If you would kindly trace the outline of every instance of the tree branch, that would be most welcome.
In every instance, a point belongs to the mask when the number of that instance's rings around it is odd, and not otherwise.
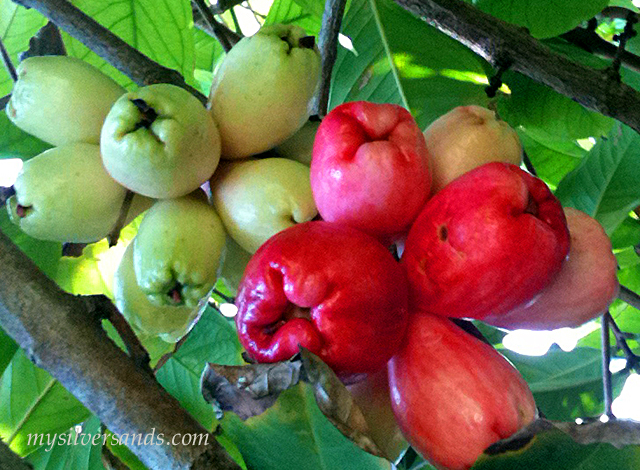
[[[633,291],[626,287],[621,284],[620,289],[618,296],[618,300],[619,299],[631,306],[635,308],[640,310],[640,296]]]
[[[33,470],[32,465],[25,461],[20,458],[19,456],[12,452],[6,444],[0,440],[0,470]]]
[[[330,91],[332,71],[336,60],[337,54],[338,38],[346,4],[346,0],[326,0],[322,23],[322,27],[318,39],[318,47],[321,54],[322,60],[321,80],[315,106],[315,113],[321,118],[327,114]]]
[[[611,357],[610,340],[610,324],[611,316],[607,310],[602,316],[601,333],[602,370],[604,412],[607,417],[611,418],[613,417],[612,408],[613,397],[612,384],[612,380],[610,368]]]
[[[613,80],[606,70],[594,70],[551,50],[541,42],[531,37],[525,29],[509,24],[483,12],[471,5],[460,0],[395,0],[399,5],[421,18],[426,22],[468,47],[495,67],[501,62],[509,62],[512,70],[523,74],[537,82],[544,84],[590,109],[623,122],[640,133],[640,93],[631,87]]]
[[[218,41],[221,45],[226,53],[235,45],[240,40],[240,36],[230,30],[216,20],[212,12],[205,2],[204,0],[192,0],[192,4],[195,5],[195,9],[199,15],[203,18],[206,27]],[[195,14],[194,16],[194,22],[195,20]]]
[[[140,86],[158,83],[169,83],[188,90],[205,105],[207,100],[205,96],[185,82],[184,78],[176,71],[160,65],[125,42],[66,0],[13,0],[14,2],[27,8],[33,8],[93,51]]]
[[[196,445],[145,445],[138,441],[131,443],[131,449],[148,468],[176,469],[239,469],[211,434],[180,407],[179,403],[158,384],[152,374],[137,367],[134,362],[107,337],[98,320],[98,312],[92,312],[85,298],[73,296],[64,292],[38,269],[5,235],[0,232],[0,265],[4,269],[0,286],[0,325],[19,345],[33,362],[50,373],[112,431],[117,434],[146,434],[154,430],[169,439],[174,436],[188,434],[209,434],[209,442]],[[47,312],[46,318],[41,314],[44,308]]]

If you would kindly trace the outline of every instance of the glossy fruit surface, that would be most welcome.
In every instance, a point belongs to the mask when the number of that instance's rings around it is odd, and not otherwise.
[[[220,137],[215,124],[202,104],[188,91],[169,84],[158,84],[144,87],[124,95],[116,102],[106,118],[101,134],[100,145],[105,168],[114,179],[134,192],[155,198],[173,198],[185,195],[195,190],[214,173],[220,158]]]
[[[494,442],[510,436],[536,417],[536,407],[533,397],[526,383],[517,370],[492,347],[470,335],[446,318],[425,314],[411,315],[406,340],[401,350],[389,363],[389,379],[392,406],[402,432],[414,449],[439,469],[458,470],[469,469],[486,448]]]
[[[7,200],[7,207],[12,221],[26,233],[34,238],[64,242],[84,243],[97,241],[107,236],[113,228],[119,216],[126,193],[126,189],[114,181],[104,169],[98,145],[82,143],[76,143],[53,148],[25,162],[14,184],[16,194]],[[135,194],[125,222],[127,223],[152,205],[152,200]]]
[[[212,202],[230,236],[246,251],[253,253],[271,236],[293,225],[311,220],[318,214],[309,182],[309,169],[301,163],[282,158],[265,158],[226,163],[215,173],[211,180]]]
[[[185,305],[193,308],[209,293],[216,281],[226,239],[226,235],[222,223],[215,211],[207,202],[201,190],[195,193],[181,198],[157,201],[147,213],[141,223],[134,242],[133,264],[138,284],[151,302],[157,305]]]
[[[366,232],[380,239],[387,239],[392,236],[407,231],[429,196],[431,181],[430,162],[423,136],[411,114],[402,107],[391,104],[379,104],[361,101],[343,104],[332,110],[321,123],[316,135],[311,166],[311,185],[316,203],[323,220],[348,225]]]
[[[318,355],[340,375],[374,372],[382,368],[400,346],[405,331],[407,316],[407,295],[405,275],[399,265],[384,247],[371,237],[354,229],[324,222],[307,222],[287,229],[277,234],[260,247],[247,266],[236,300],[238,311],[236,319],[240,341],[251,357],[260,362],[273,362],[290,359],[303,346]]]
[[[481,319],[489,314],[500,315],[531,299],[550,282],[559,271],[569,250],[569,235],[562,207],[544,183],[513,165],[504,163],[489,163],[469,172],[455,180],[429,200],[409,232],[402,258],[410,282],[412,303],[417,310],[445,316]]]
[[[7,106],[7,115],[12,122],[20,128],[44,141],[57,146],[78,142],[98,144],[103,123],[113,104],[126,90],[96,68],[81,60],[66,56],[39,56],[28,58],[21,62],[17,68],[18,80],[14,85],[10,101]]]
[[[520,165],[522,158],[522,147],[517,133],[506,122],[498,120],[494,112],[486,108],[475,106],[462,106],[455,108],[432,123],[424,132],[427,147],[432,157],[433,180],[432,185],[432,193],[436,193],[454,179],[471,170],[486,163],[500,161]]]
[[[565,327],[576,327],[604,313],[608,307],[618,294],[619,286],[617,275],[617,260],[612,251],[611,241],[598,221],[577,209],[565,208],[571,240],[571,245],[568,257],[558,274],[551,283],[532,300],[502,315],[489,315],[482,320],[493,325],[510,329],[523,329],[547,330]]]
[[[310,110],[310,102],[318,85],[320,70],[320,55],[314,44],[313,37],[308,37],[302,27],[291,25],[275,24],[261,28],[254,36],[244,38],[233,47],[215,71],[209,99],[210,112],[220,129],[223,158],[234,159],[248,157],[268,150],[285,141],[301,128],[308,118]]]

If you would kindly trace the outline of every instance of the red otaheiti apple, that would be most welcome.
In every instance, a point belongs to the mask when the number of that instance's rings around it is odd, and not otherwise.
[[[288,228],[272,237],[260,247],[248,264],[236,298],[238,309],[236,320],[240,341],[251,357],[260,362],[274,362],[289,359],[303,346],[318,356],[343,377],[354,374],[374,372],[382,368],[401,345],[407,321],[407,286],[404,272],[385,247],[368,235],[348,227],[318,221],[304,223]]]
[[[512,435],[536,417],[536,405],[527,384],[515,368],[491,346],[470,335],[446,318],[427,314],[411,315],[403,348],[389,363],[389,379],[392,406],[402,432],[414,449],[439,469],[468,470],[489,445]]]
[[[455,180],[431,198],[416,220],[409,233],[402,258],[410,284],[410,300],[416,310],[445,316],[482,319],[489,314],[500,315],[529,300],[550,283],[561,267],[569,249],[569,235],[562,207],[543,181],[508,163],[489,163],[473,170]]]
[[[568,257],[555,279],[532,300],[502,315],[489,315],[482,320],[493,325],[510,329],[524,328],[538,330],[546,330],[567,327],[576,327],[602,314],[616,297],[619,289],[617,274],[617,261],[612,251],[611,241],[598,221],[577,209],[565,208],[565,213],[571,238],[571,245]]]
[[[323,220],[340,223],[357,228],[385,241],[396,234],[406,232],[429,196],[431,181],[430,161],[423,135],[410,113],[402,107],[391,104],[378,104],[360,101],[342,104],[329,113],[318,128],[314,144],[311,166],[311,185],[315,201]]]

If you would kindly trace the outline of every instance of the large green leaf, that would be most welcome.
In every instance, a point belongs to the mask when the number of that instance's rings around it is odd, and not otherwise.
[[[92,445],[90,440],[101,433],[101,424],[99,419],[93,416],[82,424],[80,433],[74,428],[67,431],[66,435],[59,435],[56,443],[46,444],[28,456],[27,461],[33,465],[34,470],[104,470],[101,457],[102,440],[98,440],[97,445]]]
[[[53,434],[68,432],[69,428],[82,422],[90,416],[90,412],[79,402],[56,380],[45,371],[36,367],[26,356],[23,350],[18,351],[0,379],[0,437],[17,453],[24,456],[41,446],[33,434],[45,434],[43,442],[46,442],[47,434],[53,438]]]
[[[190,84],[194,82],[193,74],[195,61],[193,26],[190,2],[186,0],[133,0],[125,2],[117,0],[108,0],[97,2],[93,0],[72,0],[74,4],[113,33],[152,59],[167,67],[174,69],[181,73]],[[78,41],[65,34],[64,39],[69,55],[82,59],[96,66],[124,86],[131,86],[131,81],[101,59]]]
[[[330,108],[347,101],[365,100],[403,105],[412,111],[422,129],[455,106],[469,104],[486,104],[487,100],[482,81],[485,77],[486,64],[468,49],[431,27],[389,0],[354,0],[344,18],[342,32],[351,39],[355,52],[340,48],[334,70]]]
[[[640,446],[629,446],[619,449],[609,444],[598,444],[584,445],[578,444],[565,433],[559,430],[552,430],[536,435],[531,443],[519,450],[490,457],[484,454],[472,468],[474,470],[512,470],[516,469],[537,470],[600,470],[609,469],[630,470],[640,468]]]
[[[533,37],[540,38],[554,37],[570,30],[599,13],[608,5],[609,0],[564,0],[559,2],[553,1],[521,0],[473,0],[474,4],[480,9],[505,21],[526,27]]]
[[[4,371],[11,361],[18,348],[17,344],[0,328],[0,377]]]
[[[534,394],[538,406],[548,419],[569,421],[581,417],[596,416],[604,412],[602,390],[602,364],[600,350],[591,348],[577,348],[570,352],[553,349],[543,356],[537,357],[520,355],[509,351],[500,351],[511,360],[522,374]],[[617,374],[614,381],[616,393],[621,392],[625,377]]]
[[[242,349],[237,338],[233,322],[226,319],[212,308],[208,307],[196,325],[186,341],[156,374],[158,380],[181,404],[188,411],[207,429],[214,429],[216,420],[212,408],[203,398],[200,389],[200,378],[207,362],[232,365],[238,365],[243,363],[241,355]]]
[[[268,470],[294,469],[299,470],[333,470],[338,469],[361,470],[390,469],[389,462],[366,453],[341,434],[318,409],[311,387],[305,384],[301,384],[281,394],[274,406],[262,414],[251,418],[243,422],[234,414],[227,412],[221,424],[225,433],[239,448],[249,468],[253,469]]]
[[[611,130],[614,121],[610,118],[588,110],[572,100],[543,85],[537,83],[525,76],[513,72],[509,72],[504,75],[503,79],[510,89],[512,93],[499,101],[499,111],[503,118],[513,126],[522,126],[528,130],[535,131],[540,138],[547,133],[549,139],[560,140],[572,140],[590,137],[598,137],[605,134]]]
[[[9,219],[8,213],[4,207],[0,206],[0,230],[12,240],[26,255],[30,257],[41,270],[50,277],[54,278],[57,271],[58,263],[61,257],[61,244],[56,242],[43,241],[32,238],[20,230],[18,226],[14,225]]]
[[[29,39],[36,34],[39,29],[46,24],[46,19],[34,10],[28,10],[18,5],[11,0],[0,0],[0,36],[15,66],[17,66],[18,62],[18,53],[27,50],[29,46]],[[0,66],[0,97],[10,93],[12,86],[11,78],[4,68]]]
[[[555,187],[566,174],[580,164],[581,159],[588,153],[574,141],[557,139],[552,139],[545,135],[541,135],[532,130],[520,128],[518,133],[525,151],[530,159],[539,177],[549,184]]]
[[[17,127],[10,121],[6,114],[5,109],[0,112],[0,159],[13,158],[22,158],[23,160],[35,156],[51,147],[51,146],[28,134]]]
[[[603,226],[608,234],[612,233],[627,216],[628,212],[640,204],[640,187],[637,183],[640,179],[640,136],[628,126],[616,126],[606,139],[601,140],[597,145],[593,147],[580,166],[566,176],[559,184],[556,193],[563,205],[573,207],[583,211],[596,218]]]

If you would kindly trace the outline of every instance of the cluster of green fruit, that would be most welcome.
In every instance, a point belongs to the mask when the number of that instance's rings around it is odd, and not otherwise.
[[[128,92],[103,73],[81,60],[60,56],[32,57],[21,62],[7,113],[14,124],[55,147],[26,162],[14,185],[15,193],[7,202],[11,220],[34,238],[79,243],[98,241],[148,209],[135,238],[125,252],[114,280],[114,300],[145,344],[151,346],[156,339],[173,343],[185,334],[197,318],[219,276],[229,232],[245,250],[253,251],[274,233],[297,222],[309,220],[317,214],[309,185],[309,169],[299,162],[278,158],[246,160],[287,140],[308,121],[312,98],[319,82],[320,58],[313,37],[308,37],[301,28],[274,24],[239,42],[216,69],[207,108],[186,90],[167,84],[150,85]],[[212,202],[200,187],[211,179]],[[259,205],[268,206],[269,215],[263,215]],[[291,194],[301,192],[299,206]],[[219,162],[225,160],[246,159],[242,162]]]
[[[186,91],[169,85],[151,85],[129,93],[82,61],[61,57],[34,57],[23,62],[7,113],[15,124],[56,147],[26,162],[8,204],[12,220],[33,237],[74,242],[99,241],[116,226],[148,209],[135,238],[125,252],[114,280],[114,301],[149,348],[153,341],[176,342],[195,323],[219,275],[238,290],[236,324],[240,341],[253,359],[262,362],[288,360],[302,345],[319,356],[346,382],[356,382],[367,376],[383,382],[387,395],[374,408],[393,410],[393,422],[416,449],[441,469],[467,469],[488,444],[509,436],[536,417],[536,405],[524,379],[496,350],[458,328],[447,317],[472,318],[501,327],[547,329],[580,324],[600,314],[617,293],[616,265],[608,238],[594,218],[561,205],[543,182],[520,169],[522,150],[517,134],[490,110],[474,106],[455,108],[422,132],[409,112],[397,105],[356,102],[339,105],[320,122],[308,122],[310,105],[318,83],[320,58],[313,41],[297,26],[270,26],[236,44],[216,69],[207,108]],[[259,158],[258,154],[274,148],[286,158]],[[395,259],[388,248],[394,244],[401,260]]]

